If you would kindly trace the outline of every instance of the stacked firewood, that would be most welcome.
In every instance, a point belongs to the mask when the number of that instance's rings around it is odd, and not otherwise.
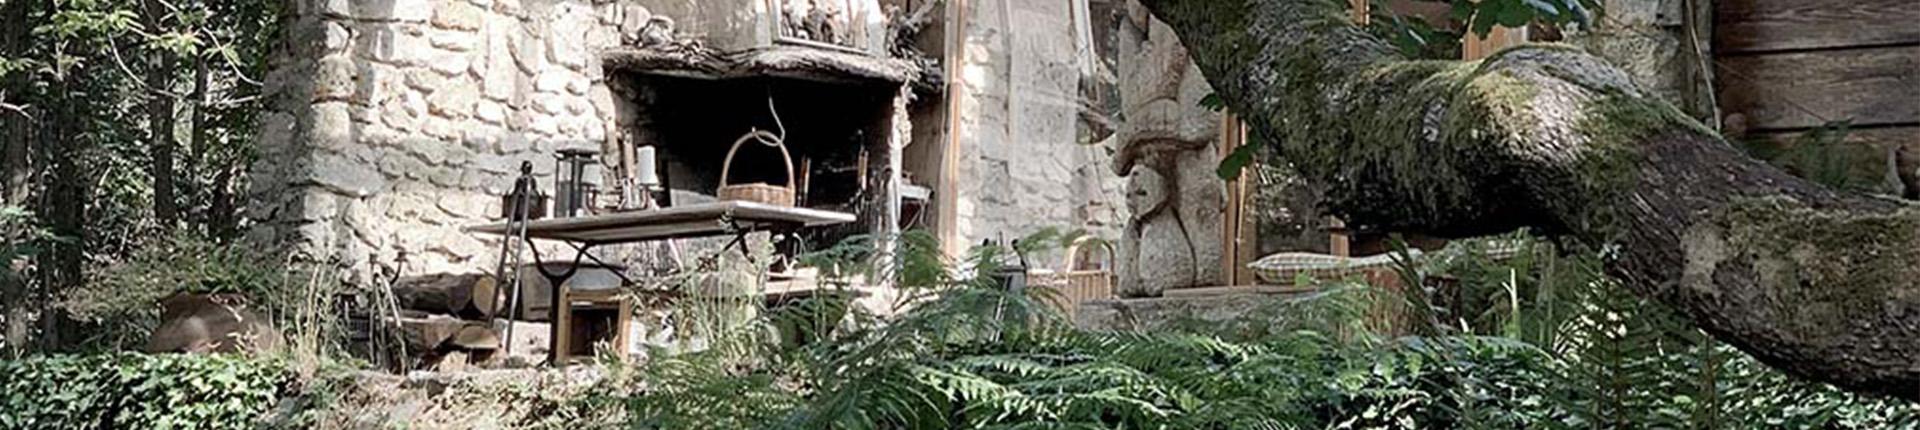
[[[468,365],[488,362],[501,343],[499,334],[491,322],[498,298],[497,282],[489,275],[448,275],[412,282],[403,282],[393,288],[394,300],[399,307],[398,325],[402,342],[408,354],[417,359],[417,367],[444,370],[458,370]]]

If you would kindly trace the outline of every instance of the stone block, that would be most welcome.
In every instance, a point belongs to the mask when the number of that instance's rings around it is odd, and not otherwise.
[[[452,0],[439,0],[435,2],[432,25],[439,28],[471,31],[480,30],[484,12],[479,6],[464,1]]]
[[[326,22],[324,32],[324,43],[323,45],[328,53],[340,52],[346,50],[350,45],[352,41],[352,35],[346,26],[338,22]]]
[[[313,157],[312,163],[306,170],[308,178],[311,182],[334,192],[350,196],[361,197],[372,195],[383,191],[388,183],[386,177],[370,166],[342,154],[326,151],[317,151]]]
[[[586,35],[593,23],[590,13],[577,4],[567,3],[555,4],[551,12],[553,17],[547,36],[548,61],[576,71],[585,68],[588,52]]]
[[[470,69],[469,57],[466,53],[456,52],[444,51],[433,55],[433,59],[430,65],[431,69],[442,74],[449,76],[458,76],[467,74]]]
[[[536,76],[534,83],[534,90],[541,93],[559,93],[564,91],[572,77],[570,72],[563,70],[549,70]]]
[[[489,196],[468,193],[446,192],[436,202],[438,208],[448,215],[458,218],[480,219],[492,216],[491,211],[497,211],[496,206],[499,202]]]
[[[509,50],[521,72],[528,74],[536,74],[543,69],[546,63],[546,42],[536,34],[522,31],[510,32]]]
[[[422,160],[410,154],[396,153],[390,153],[380,159],[378,173],[383,174],[383,177],[400,178],[409,178],[418,179],[421,173],[427,166]]]
[[[345,100],[353,96],[357,85],[359,76],[358,69],[350,57],[343,55],[332,55],[321,58],[317,63],[312,83],[312,99],[316,101]]]
[[[429,41],[431,46],[449,51],[460,52],[467,52],[476,50],[485,37],[474,32],[443,30],[434,30],[429,33]]]
[[[522,74],[514,62],[511,46],[512,39],[508,34],[511,25],[517,25],[519,22],[503,18],[498,18],[499,24],[494,25],[499,31],[486,32],[486,50],[484,62],[480,67],[480,75],[483,82],[485,97],[496,100],[507,100],[513,96],[516,83]]]
[[[336,14],[366,21],[388,21],[421,22],[428,20],[431,9],[429,4],[430,0],[327,0],[330,12],[338,10]],[[341,6],[331,6],[338,3]]]
[[[457,141],[461,136],[461,130],[456,121],[444,117],[436,116],[428,116],[422,124],[421,130],[426,136],[441,142],[450,142]]]
[[[498,102],[490,100],[482,100],[476,103],[475,112],[475,118],[483,122],[490,124],[499,125],[503,124],[506,116],[506,112],[505,107]]]
[[[428,41],[410,34],[413,24],[372,24],[363,26],[356,34],[355,47],[360,58],[396,65],[414,65],[422,63],[432,51]]]
[[[460,81],[449,85],[443,86],[428,96],[429,112],[435,115],[457,120],[465,119],[472,115],[476,104],[479,100],[479,89],[469,81]]]

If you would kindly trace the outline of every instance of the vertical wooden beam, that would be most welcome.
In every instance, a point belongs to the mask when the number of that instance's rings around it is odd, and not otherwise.
[[[1351,19],[1356,23],[1363,26],[1369,24],[1370,5],[1369,0],[1349,0],[1350,4]]]
[[[1243,246],[1240,240],[1241,219],[1245,210],[1245,174],[1244,169],[1238,177],[1226,180],[1224,184],[1225,198],[1221,219],[1220,256],[1222,283],[1226,285],[1240,285],[1245,281],[1237,276],[1238,268],[1243,265],[1238,257]],[[1219,142],[1217,154],[1222,160],[1244,144],[1240,131],[1242,124],[1236,115],[1229,112],[1221,116],[1219,127]]]
[[[1486,37],[1482,38],[1470,32],[1463,37],[1462,49],[1463,59],[1468,60],[1476,60],[1485,58],[1505,48],[1525,43],[1528,39],[1528,33],[1526,28],[1508,28],[1495,26]]]

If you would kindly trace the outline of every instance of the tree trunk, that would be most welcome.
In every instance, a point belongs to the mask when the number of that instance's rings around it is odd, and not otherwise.
[[[45,103],[50,106],[41,110],[47,115],[37,121],[42,128],[36,135],[39,139],[39,164],[44,170],[37,176],[44,191],[37,197],[36,216],[47,223],[51,234],[62,239],[53,243],[35,257],[37,271],[41,278],[39,295],[35,304],[41,311],[40,319],[42,326],[39,340],[44,351],[61,346],[64,313],[53,305],[64,292],[84,282],[82,266],[87,235],[84,229],[86,210],[92,175],[84,174],[79,164],[89,142],[82,129],[86,116],[80,113],[80,108],[91,94],[74,82],[77,76],[87,76],[88,71],[81,65],[54,73]]]
[[[184,167],[188,181],[184,184],[175,184],[184,194],[190,196],[190,201],[199,202],[205,195],[205,190],[200,186],[205,183],[202,166],[207,156],[209,135],[207,122],[210,116],[208,114],[210,75],[208,53],[203,53],[194,57],[194,78],[191,99],[193,112],[191,118],[191,139]],[[201,211],[193,220],[210,225],[208,213]],[[191,211],[205,209],[193,203]]]
[[[0,204],[28,207],[31,172],[29,143],[34,125],[26,113],[0,110]],[[8,348],[19,348],[25,345],[30,330],[27,321],[30,314],[26,305],[28,292],[26,280],[18,276],[10,276],[0,280],[0,312],[3,312],[5,344]],[[9,1],[0,6],[0,22],[15,23],[0,30],[0,57],[19,58],[28,48],[29,8],[40,3],[29,1]],[[13,73],[0,79],[0,103],[23,104],[22,95],[29,89],[25,83],[25,73]],[[13,271],[17,269],[14,261],[0,261],[0,270]],[[0,236],[13,241],[19,232],[0,230]]]
[[[177,200],[175,196],[174,147],[174,100],[168,92],[171,88],[174,64],[173,54],[150,42],[147,47],[149,59],[145,79],[148,97],[146,104],[149,138],[150,173],[152,180],[154,214],[159,225],[164,229],[173,229],[177,216]],[[158,0],[146,0],[145,5],[145,24],[149,32],[160,33],[165,31],[164,18],[167,12]]]
[[[1326,187],[1328,209],[1354,223],[1449,236],[1475,235],[1528,227],[1609,251],[1608,271],[1638,293],[1681,310],[1712,335],[1790,373],[1856,390],[1920,399],[1920,264],[1920,212],[1898,201],[1834,191],[1791,176],[1745,154],[1702,125],[1632,84],[1623,72],[1576,48],[1554,45],[1524,45],[1476,62],[1410,61],[1349,23],[1342,4],[1326,0],[1141,0],[1176,31],[1223,100],[1308,178]]]

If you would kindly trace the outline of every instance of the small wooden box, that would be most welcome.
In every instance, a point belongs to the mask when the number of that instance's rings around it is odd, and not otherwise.
[[[606,342],[617,357],[625,358],[628,352],[628,330],[632,316],[631,302],[621,290],[580,290],[562,289],[560,302],[566,305],[555,307],[551,359],[553,363],[564,364],[577,357],[590,357],[594,354],[593,346],[597,343]]]

